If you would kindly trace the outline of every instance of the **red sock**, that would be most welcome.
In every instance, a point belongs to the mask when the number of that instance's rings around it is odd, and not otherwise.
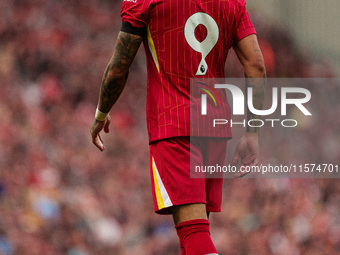
[[[218,255],[215,247],[212,241],[210,236],[209,225],[209,221],[204,219],[198,219],[196,220],[192,220],[184,222],[176,226],[178,237],[179,235],[181,250],[181,255]]]

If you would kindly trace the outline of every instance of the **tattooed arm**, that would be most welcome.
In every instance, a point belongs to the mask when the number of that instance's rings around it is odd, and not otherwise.
[[[130,66],[141,44],[144,37],[120,31],[117,40],[113,55],[110,60],[108,65],[106,68],[102,81],[98,106],[98,110],[104,113],[108,113],[116,102],[121,94],[125,85],[128,75]],[[103,151],[105,148],[99,133],[103,130],[108,133],[109,131],[110,118],[109,116],[103,121],[99,121],[95,119],[91,128],[92,141],[96,147]]]
[[[130,66],[138,50],[143,39],[143,37],[127,33],[121,31],[118,35],[117,41],[113,55],[105,71],[104,76],[102,82],[98,106],[99,110],[105,113],[109,112],[118,99],[124,88],[128,75]]]
[[[250,35],[239,42],[235,47],[235,51],[244,69],[246,80],[246,86],[252,88],[253,92],[253,104],[254,108],[259,110],[263,109],[265,97],[266,72],[262,54],[258,43],[256,35]],[[259,131],[260,128],[256,127],[250,127],[247,123],[246,133],[240,140],[236,149],[234,157],[231,164],[236,165],[241,158],[241,167],[250,167],[258,165],[259,151],[259,145],[258,141]],[[260,119],[260,116],[251,113],[248,109],[247,120],[254,119]],[[246,173],[241,172],[235,175],[236,178],[244,176]]]

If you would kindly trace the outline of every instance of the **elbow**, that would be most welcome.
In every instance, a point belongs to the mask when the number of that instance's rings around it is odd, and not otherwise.
[[[112,70],[109,74],[110,80],[115,82],[119,82],[126,81],[129,73],[129,70],[127,69],[123,69],[125,70]]]
[[[260,78],[264,78],[262,77],[266,76],[266,70],[264,62],[262,55],[261,56],[253,59],[249,61],[244,66],[245,70],[245,74],[249,77]]]
[[[263,58],[261,60],[257,60],[259,61],[253,63],[253,67],[258,73],[262,74],[262,76],[266,74],[266,70]]]

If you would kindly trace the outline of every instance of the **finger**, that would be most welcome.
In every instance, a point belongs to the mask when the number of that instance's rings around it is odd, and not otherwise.
[[[256,158],[251,161],[249,162],[243,162],[242,160],[242,164],[246,165],[250,167],[257,166],[258,164],[258,159]]]
[[[109,115],[106,120],[105,126],[104,127],[104,131],[105,133],[109,133],[109,128],[111,121],[111,119]]]
[[[105,149],[102,138],[101,139],[100,135],[98,135],[93,138],[93,143],[100,151],[104,151]]]
[[[106,150],[105,149],[105,147],[103,141],[103,140],[100,135],[99,133],[98,135],[98,139],[99,137],[98,144],[100,147],[98,148],[102,151]]]
[[[236,151],[235,154],[232,160],[231,164],[232,166],[236,166],[238,162],[240,157],[238,153]]]
[[[258,166],[258,158],[255,158],[252,162],[248,163],[243,162],[242,160],[240,169],[249,169],[249,172],[245,170],[243,171],[239,171],[236,175],[235,173],[234,178],[239,178],[243,177],[251,172],[250,169],[251,169],[252,169],[252,167]]]
[[[104,143],[103,140],[99,134],[98,136],[101,143],[102,145]]]
[[[234,178],[239,178],[243,177],[248,174],[250,173],[249,168],[245,168],[247,167],[243,164],[241,164],[239,171],[234,176]]]
[[[253,165],[257,165],[258,161],[258,157],[254,155],[248,155],[250,156],[242,157],[241,162],[241,164],[247,165],[248,166]]]
[[[237,178],[241,178],[250,173],[251,172],[246,171],[244,172],[240,172],[234,175],[235,180]]]

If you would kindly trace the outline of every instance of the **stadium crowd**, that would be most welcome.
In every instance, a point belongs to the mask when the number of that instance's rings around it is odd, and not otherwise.
[[[89,130],[93,120],[102,74],[111,55],[115,37],[121,26],[119,14],[121,1],[105,0],[1,0],[0,5],[0,246],[0,255],[76,255],[107,254],[172,255],[179,254],[178,242],[170,216],[157,216],[153,211],[149,172],[149,158],[145,120],[146,77],[144,52],[140,50],[133,65],[126,88],[111,115],[113,121],[110,134],[103,137],[107,150],[102,154],[91,143]],[[266,255],[340,255],[340,186],[337,179],[282,179],[250,178],[235,180],[226,178],[222,213],[211,215],[212,235],[220,254],[243,255],[247,254]],[[275,162],[288,164],[293,158],[311,163],[339,163],[339,126],[333,125],[334,114],[340,115],[340,109],[337,98],[340,93],[339,88],[326,86],[323,96],[334,95],[327,99],[334,108],[330,113],[323,104],[316,110],[321,119],[312,130],[300,129],[292,138],[297,146],[293,147],[283,140],[288,138],[264,133],[261,138],[265,153],[262,157],[266,159],[266,144],[278,145]],[[258,32],[269,77],[335,77],[331,64],[324,60],[313,59],[311,55],[297,51],[290,36],[274,24],[268,24],[263,16],[251,14]],[[235,55],[231,52],[226,69],[228,77],[242,77],[242,67],[237,62]]]

